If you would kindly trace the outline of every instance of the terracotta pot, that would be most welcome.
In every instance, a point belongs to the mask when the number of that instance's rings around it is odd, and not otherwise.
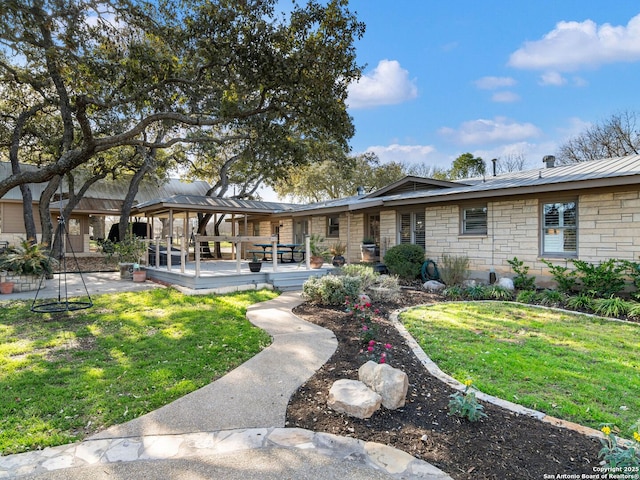
[[[132,272],[133,281],[136,282],[142,282],[146,281],[146,271],[142,270],[137,270]]]
[[[310,264],[311,268],[316,269],[317,269],[321,268],[324,263],[324,258],[320,256],[311,256],[310,259]]]
[[[13,292],[14,282],[3,282],[1,283],[0,284],[0,293],[3,294],[10,294]]]

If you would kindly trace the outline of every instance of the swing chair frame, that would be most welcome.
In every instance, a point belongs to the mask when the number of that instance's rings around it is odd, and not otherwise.
[[[44,284],[47,273],[43,272],[41,276],[37,291],[30,308],[31,311],[37,313],[58,313],[76,311],[90,308],[94,305],[89,293],[72,246],[68,239],[69,235],[63,215],[61,210],[52,246],[59,249],[59,256],[58,260],[61,270],[58,275],[58,299],[37,304],[38,296]],[[69,300],[68,296],[67,277],[67,255],[66,248],[68,243],[69,248],[88,299],[87,301],[79,300]],[[49,252],[49,256],[53,258],[54,252],[53,247]],[[62,295],[64,290],[64,300]]]

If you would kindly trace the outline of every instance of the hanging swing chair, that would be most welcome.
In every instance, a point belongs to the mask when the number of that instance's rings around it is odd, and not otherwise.
[[[64,218],[61,211],[52,246],[54,247],[49,251],[50,258],[54,258],[54,249],[58,252],[56,260],[60,267],[60,271],[57,277],[58,286],[57,299],[43,299],[38,304],[38,297],[45,283],[47,272],[43,272],[33,301],[30,310],[36,313],[50,313],[67,312],[91,308],[93,304],[83,277],[76,257],[68,237],[69,237]],[[67,243],[88,300],[69,300],[68,295],[67,272],[67,258],[66,249]]]

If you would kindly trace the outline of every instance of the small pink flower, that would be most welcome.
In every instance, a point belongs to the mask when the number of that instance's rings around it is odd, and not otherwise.
[[[379,363],[383,364],[386,363],[386,358],[383,353],[379,361]]]
[[[379,309],[375,309],[374,312],[375,314],[379,314],[380,312],[380,310]]]
[[[386,348],[384,349],[390,350],[392,347],[392,345],[388,343],[386,343],[384,347]]]
[[[374,340],[370,340],[369,342],[369,346],[372,347],[374,346],[376,342]]]
[[[373,305],[371,303],[367,303],[364,305],[368,308],[369,308]]]
[[[363,331],[367,331],[369,330],[367,326],[368,325],[363,325],[362,328]]]
[[[373,346],[369,346],[367,349],[369,353],[372,353],[374,349],[374,347]]]

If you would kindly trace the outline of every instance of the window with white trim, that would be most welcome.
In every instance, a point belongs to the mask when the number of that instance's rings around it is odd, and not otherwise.
[[[541,250],[543,255],[567,256],[573,256],[577,255],[577,201],[567,201],[563,202],[544,203],[542,206],[542,217],[541,224],[542,228],[541,237]]]
[[[419,245],[425,248],[426,244],[425,211],[420,212],[406,213],[402,213],[398,215],[398,242],[402,244],[414,244]]]
[[[465,235],[487,235],[487,205],[482,206],[462,207],[461,210],[461,233]]]

